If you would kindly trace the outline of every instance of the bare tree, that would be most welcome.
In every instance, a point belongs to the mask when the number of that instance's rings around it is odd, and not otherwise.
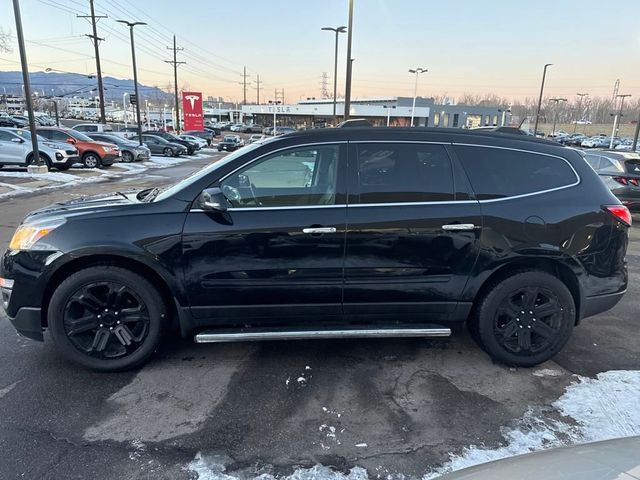
[[[13,52],[12,51],[11,41],[11,37],[10,33],[6,33],[0,26],[0,52],[7,53]]]

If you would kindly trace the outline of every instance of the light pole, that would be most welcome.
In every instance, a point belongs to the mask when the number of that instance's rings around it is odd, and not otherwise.
[[[218,102],[218,122],[220,125],[221,121],[221,104],[222,103]]]
[[[343,119],[348,121],[350,114],[351,93],[352,73],[352,60],[351,55],[352,43],[353,21],[353,0],[349,0],[348,16],[347,43],[347,54],[346,58],[347,62],[346,78],[345,83],[345,90],[344,113]]]
[[[388,128],[390,125],[390,117],[391,109],[395,109],[397,107],[395,106],[390,106],[384,105],[383,108],[387,110],[387,114],[386,125]]]
[[[414,125],[415,107],[417,94],[417,90],[418,78],[419,74],[426,73],[428,70],[421,67],[418,67],[413,69],[409,69],[409,73],[415,74],[414,91],[413,100],[412,105],[411,120],[410,126],[413,127]]]
[[[162,114],[163,128],[165,132],[167,131],[166,120],[166,110],[167,106],[165,103],[163,106]]]
[[[613,128],[610,142],[609,149],[613,149],[614,139],[619,120],[622,116],[623,105],[624,103],[624,99],[633,95],[629,94],[619,94],[615,96],[620,99],[620,107],[618,113],[615,114]]]
[[[582,107],[583,97],[584,97],[589,95],[589,93],[579,93],[579,91],[576,95],[580,98],[578,105],[578,113],[580,117],[581,120],[582,118]],[[579,119],[577,114],[576,119],[576,120],[574,124],[574,134],[576,133],[578,121]]]
[[[334,122],[335,124],[336,116],[337,90],[337,78],[338,56],[338,47],[339,33],[346,33],[346,26],[341,26],[336,28],[330,27],[324,27],[320,29],[326,31],[331,31],[335,32],[335,45],[334,68],[334,77],[333,100],[333,112]]]
[[[126,103],[126,98],[128,94],[128,92],[124,92],[123,95],[123,113],[124,127],[127,128],[128,114],[128,109]]]
[[[277,107],[277,105],[281,104],[282,102],[278,100],[276,101],[269,101],[268,103],[272,105],[273,111],[273,129],[272,134],[275,138],[276,134],[276,128],[277,116],[276,118],[277,112],[276,113]]]
[[[543,74],[541,84],[539,99],[537,107],[535,124],[534,125],[534,137],[537,136],[537,129],[539,121],[539,118],[541,106],[546,75],[546,72],[548,67],[554,65],[552,64],[545,64],[543,71]]]
[[[147,123],[147,130],[149,130],[151,129],[150,124],[150,119],[149,104],[148,99],[145,99],[145,104]]]
[[[556,137],[556,133],[555,131],[558,113],[557,108],[558,110],[558,104],[561,102],[567,102],[567,98],[551,98],[550,101],[555,102],[554,115],[554,120],[553,125],[552,134],[554,138]]]
[[[140,146],[142,146],[142,129],[140,113],[140,109],[139,102],[140,98],[138,94],[138,88],[137,73],[135,51],[134,34],[133,30],[135,26],[142,25],[146,25],[146,22],[131,22],[123,20],[118,20],[118,22],[127,25],[130,29],[131,48],[132,54],[132,60],[134,80],[134,85],[136,100],[136,111],[138,131],[138,137]]]
[[[16,34],[18,42],[22,70],[23,82],[23,88],[26,106],[28,114],[30,132],[33,152],[32,155],[31,165],[28,166],[28,170],[37,173],[46,173],[48,170],[39,153],[36,128],[31,93],[28,65],[24,40],[19,2],[19,0],[13,0],[13,5],[16,27]]]

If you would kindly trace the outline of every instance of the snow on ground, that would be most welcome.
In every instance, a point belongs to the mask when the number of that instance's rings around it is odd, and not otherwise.
[[[198,154],[186,157],[171,157],[151,156],[150,160],[144,162],[126,163],[117,163],[106,169],[92,169],[73,167],[67,172],[78,172],[78,176],[72,173],[50,172],[43,174],[35,174],[24,171],[14,172],[0,171],[0,187],[4,187],[11,190],[0,194],[0,198],[9,197],[31,192],[36,189],[41,191],[82,184],[93,183],[127,175],[138,174],[154,168],[165,168],[197,159],[206,158],[210,155]],[[1,182],[3,177],[8,179],[12,178],[29,179],[35,182],[48,182],[49,186],[39,183],[37,187],[31,187],[27,184],[15,184]],[[88,172],[91,172],[91,176],[82,176]]]
[[[473,445],[468,447],[458,454],[452,454],[445,464],[426,473],[421,480],[430,480],[450,472],[482,463],[553,447],[631,436],[640,435],[640,371],[610,371],[599,374],[595,379],[575,376],[576,382],[569,386],[561,397],[549,407],[531,407],[515,426],[503,429],[504,444],[494,449]],[[240,477],[225,473],[225,465],[230,463],[230,459],[198,453],[196,457],[186,468],[197,475],[198,480],[239,480]],[[321,465],[317,465],[312,468],[297,469],[290,475],[278,480],[365,480],[369,478],[366,469],[356,466],[346,475]],[[254,475],[254,480],[275,480],[271,474]],[[366,447],[365,442],[356,447]],[[243,474],[243,479],[251,478]]]

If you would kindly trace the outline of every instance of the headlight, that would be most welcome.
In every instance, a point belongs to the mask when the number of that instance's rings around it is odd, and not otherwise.
[[[29,250],[41,239],[66,222],[64,218],[56,218],[45,222],[30,224],[28,223],[20,225],[12,237],[9,247],[10,250]]]

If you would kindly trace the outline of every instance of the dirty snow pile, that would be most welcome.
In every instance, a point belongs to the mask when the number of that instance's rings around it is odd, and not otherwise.
[[[434,479],[444,474],[481,463],[552,447],[631,436],[640,434],[640,371],[609,371],[600,374],[594,379],[576,376],[577,382],[569,386],[561,397],[552,405],[553,409],[532,408],[519,420],[518,427],[502,430],[505,441],[503,446],[493,449],[476,446],[466,447],[460,455],[451,455],[445,464],[425,474],[421,480]],[[370,477],[365,469],[357,466],[345,474],[320,465],[309,468],[302,468],[279,480],[366,480]],[[225,462],[219,457],[210,457],[199,453],[186,468],[197,475],[198,480],[238,480],[235,476],[225,473]],[[274,480],[273,475],[261,474],[253,480]],[[547,413],[561,413],[561,417],[553,414],[554,420]]]

